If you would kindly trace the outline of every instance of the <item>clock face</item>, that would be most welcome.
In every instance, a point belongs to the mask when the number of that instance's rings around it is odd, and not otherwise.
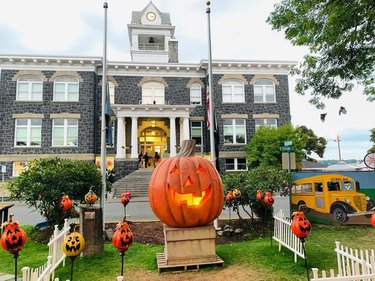
[[[150,21],[154,21],[156,17],[156,14],[153,12],[149,12],[148,14],[147,12],[146,18]]]
[[[375,169],[375,153],[368,153],[364,158],[364,164],[368,167],[374,169]]]

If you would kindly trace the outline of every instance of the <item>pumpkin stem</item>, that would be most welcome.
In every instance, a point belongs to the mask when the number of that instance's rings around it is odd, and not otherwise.
[[[183,140],[181,146],[179,153],[178,152],[177,156],[182,157],[193,157],[195,153],[195,150],[196,140],[192,139],[187,139],[189,140]]]

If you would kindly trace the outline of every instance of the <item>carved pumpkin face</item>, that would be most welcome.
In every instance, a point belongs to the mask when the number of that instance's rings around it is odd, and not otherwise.
[[[4,225],[3,233],[1,237],[1,244],[4,250],[8,251],[8,252],[13,254],[17,253],[22,250],[27,238],[27,236],[24,230],[19,226],[17,222],[13,222],[12,220],[12,216],[11,215],[8,223],[7,221]]]
[[[272,206],[274,203],[274,199],[271,192],[266,192],[266,194],[264,198],[264,203],[269,206]]]
[[[116,231],[113,236],[112,241],[113,245],[121,252],[127,251],[129,247],[132,243],[134,239],[133,233],[130,230],[127,222],[121,222],[116,226]]]
[[[85,245],[85,241],[83,237],[79,232],[73,231],[73,232],[66,236],[66,237],[63,243],[62,248],[65,254],[70,257],[75,257],[79,255],[84,249]]]
[[[60,205],[63,210],[66,211],[67,211],[72,208],[73,204],[68,195],[64,195],[61,200],[61,201]]]
[[[220,214],[222,210],[224,202],[224,193],[221,179],[215,168],[209,160],[200,157],[184,156],[178,156],[165,159],[154,169],[149,185],[149,189],[148,194],[151,207],[156,216],[167,225],[173,227],[193,227],[208,224],[217,218]]]
[[[236,189],[233,190],[233,198],[235,199],[239,199],[237,198],[241,197],[241,191],[240,190],[236,188]]]
[[[310,223],[305,216],[303,212],[294,212],[293,215],[293,220],[291,224],[291,229],[294,234],[299,238],[302,239],[309,235],[309,232],[310,234],[312,228]]]
[[[233,196],[233,192],[231,191],[229,191],[226,196],[225,199],[228,203],[229,202],[233,200],[234,199]]]
[[[374,211],[371,217],[370,222],[373,228],[374,226],[375,228],[375,211]]]
[[[131,197],[131,193],[130,192],[126,192],[122,194],[121,198],[121,202],[125,207],[130,201]]]
[[[256,200],[258,201],[262,201],[263,198],[263,194],[261,190],[258,190],[256,194]]]
[[[92,188],[90,188],[89,192],[85,195],[84,199],[86,203],[90,205],[94,204],[97,200],[97,196],[92,190]]]

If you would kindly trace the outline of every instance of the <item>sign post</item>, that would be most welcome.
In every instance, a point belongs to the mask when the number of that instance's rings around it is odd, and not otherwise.
[[[283,146],[280,146],[280,150],[282,153],[282,164],[283,168],[285,167],[284,162],[285,164],[284,159],[286,158],[287,165],[286,166],[289,174],[290,174],[292,165],[294,169],[296,168],[295,161],[295,153],[294,153],[296,149],[293,145],[292,141],[285,141]],[[291,182],[288,182],[288,191],[289,199],[290,211],[290,215],[292,214],[291,189]],[[291,152],[293,156],[293,162],[292,164],[291,157]],[[285,155],[286,157],[283,156]],[[287,152],[287,156],[286,154]]]

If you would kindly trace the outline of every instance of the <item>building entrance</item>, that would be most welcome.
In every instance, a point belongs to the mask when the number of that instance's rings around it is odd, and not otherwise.
[[[140,133],[139,142],[139,151],[145,155],[146,151],[150,159],[148,163],[150,167],[155,167],[155,153],[157,152],[161,159],[167,151],[168,144],[167,143],[167,135],[165,131],[161,128],[157,127],[149,127],[145,129]]]

